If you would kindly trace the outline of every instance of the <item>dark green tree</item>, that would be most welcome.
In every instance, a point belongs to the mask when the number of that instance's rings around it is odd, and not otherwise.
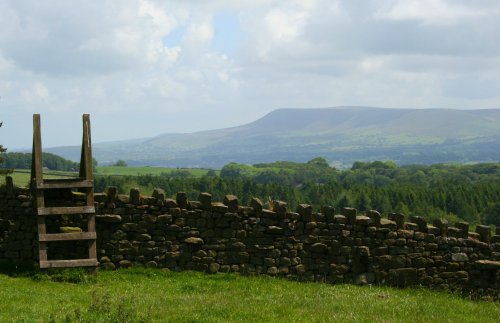
[[[42,153],[43,166],[51,170],[70,171],[78,171],[79,164],[56,155],[49,153]],[[2,160],[3,158],[4,167],[10,168],[23,169],[27,169],[31,168],[32,157],[31,153],[10,152],[2,155]]]
[[[488,224],[492,224],[496,226],[500,226],[500,202],[496,202],[494,203],[490,203],[486,209],[483,213],[484,223]]]
[[[212,169],[209,169],[206,174],[206,176],[211,177],[216,177],[217,175],[216,171]]]
[[[98,162],[97,161],[95,158],[92,158],[92,164],[93,172],[96,173],[97,171]]]
[[[329,167],[329,165],[326,159],[322,157],[317,157],[307,162],[307,164],[320,166],[323,167]]]
[[[171,177],[186,178],[191,176],[191,173],[187,170],[177,169],[179,170],[174,170],[170,172],[170,175]]]
[[[124,167],[128,166],[126,162],[123,160],[120,160],[116,161],[113,165],[113,166]]]

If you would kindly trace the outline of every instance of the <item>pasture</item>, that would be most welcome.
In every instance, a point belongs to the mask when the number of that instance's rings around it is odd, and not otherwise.
[[[206,174],[210,169],[198,168],[173,168],[161,167],[139,166],[128,166],[124,167],[116,166],[97,166],[95,175],[129,175],[133,176],[140,175],[163,175],[181,172],[189,173],[189,176],[200,177]],[[215,171],[217,175],[220,171]]]
[[[500,315],[500,304],[491,302],[471,301],[453,294],[425,289],[398,289],[374,286],[335,285],[296,282],[268,277],[245,277],[234,274],[221,274],[211,275],[195,272],[173,272],[156,269],[133,268],[114,271],[100,271],[94,277],[74,269],[50,275],[35,273],[11,275],[0,274],[0,322],[141,322],[266,322],[270,321],[289,322],[347,322],[497,322]]]
[[[119,167],[117,166],[98,166],[93,176],[128,176],[149,175],[158,176],[162,175],[171,176],[178,176],[201,177],[206,174],[210,169],[194,168],[174,168],[158,167],[136,166]],[[13,179],[16,186],[21,187],[28,187],[30,179],[30,169],[15,169],[13,173],[9,174]],[[77,177],[79,173],[73,172],[48,170],[44,170],[44,178],[54,178]],[[0,174],[0,186],[5,183],[5,176]],[[214,170],[215,174],[219,175],[221,170]]]

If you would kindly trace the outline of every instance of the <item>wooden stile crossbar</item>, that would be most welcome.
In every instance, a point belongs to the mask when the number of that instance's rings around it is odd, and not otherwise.
[[[40,118],[40,114],[33,114],[33,143],[31,177],[31,183],[36,199],[37,218],[39,249],[39,268],[87,267],[93,267],[97,266],[95,218],[94,194],[91,141],[90,118],[88,114],[83,114],[83,139],[82,144],[79,177],[74,178],[54,179],[43,179],[43,172]],[[47,246],[48,242],[66,241],[80,241],[83,240],[88,241],[88,258],[84,259],[60,260],[48,260],[47,251]],[[53,216],[70,215],[73,214],[82,214],[87,216],[87,232],[65,233],[47,233],[45,220],[46,216]],[[46,207],[46,201],[45,190],[78,189],[84,192],[86,200],[86,205],[82,206]]]

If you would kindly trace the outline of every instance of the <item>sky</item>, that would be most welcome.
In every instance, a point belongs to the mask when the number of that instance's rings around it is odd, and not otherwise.
[[[309,108],[343,106],[371,106],[393,108],[442,108],[475,109],[500,107],[500,2],[496,0],[228,0],[72,0],[1,0],[0,8],[0,119],[4,124],[0,131],[0,143],[11,150],[32,147],[32,114],[41,113],[43,147],[80,145],[82,133],[81,114],[91,113],[92,137],[94,142],[150,137],[166,133],[190,132],[234,126],[251,122],[278,108]]]

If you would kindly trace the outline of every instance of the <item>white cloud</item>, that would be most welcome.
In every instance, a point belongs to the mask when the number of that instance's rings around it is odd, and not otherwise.
[[[24,99],[26,103],[38,103],[43,102],[49,99],[50,95],[49,93],[49,89],[42,83],[38,82],[28,88],[21,91],[22,98]]]
[[[476,7],[456,1],[438,0],[398,0],[388,3],[375,12],[374,16],[377,18],[396,20],[413,20],[418,21],[424,24],[435,25],[441,25],[456,24],[461,22],[465,19],[475,18],[479,18],[491,15],[493,13],[491,8],[480,7]],[[498,14],[500,7],[492,9]]]
[[[49,91],[45,85],[41,83],[37,83],[34,88],[34,92],[37,97],[41,99],[47,99],[49,96]]]
[[[375,72],[383,67],[384,61],[384,59],[379,57],[371,57],[363,59],[359,64],[359,67],[362,71],[367,72]]]
[[[177,0],[32,1],[5,0],[0,2],[0,118],[8,124],[16,123],[16,132],[7,127],[2,128],[2,138],[8,138],[7,146],[30,146],[30,138],[16,135],[17,131],[29,134],[31,130],[29,114],[39,112],[59,123],[69,136],[54,135],[46,140],[49,146],[78,142],[79,133],[73,137],[68,119],[77,119],[80,113],[91,113],[96,120],[95,141],[151,136],[164,132],[181,132],[230,126],[251,121],[273,109],[284,107],[313,107],[343,105],[362,105],[396,107],[453,107],[476,108],[500,106],[500,45],[500,4],[493,0],[476,1],[456,0],[355,0],[240,0],[187,1]],[[214,21],[221,13],[235,16],[242,34],[237,48],[229,54],[222,54],[211,49],[217,34]],[[175,44],[165,45],[171,36],[177,39]]]
[[[294,40],[298,35],[299,31],[300,31],[305,19],[305,15],[299,13],[292,15],[286,13],[281,11],[276,10],[267,14],[265,18],[266,26],[273,40],[289,42]]]
[[[176,13],[166,13],[152,3],[145,0],[91,2],[85,1],[70,2],[61,1],[25,2],[7,1],[1,11],[0,19],[5,27],[0,38],[3,55],[14,61],[19,68],[50,75],[55,74],[75,76],[81,74],[100,74],[123,70],[125,68],[141,68],[148,64],[166,60],[173,62],[177,59],[178,49],[169,49],[164,46],[161,39],[177,25]]]
[[[183,44],[190,55],[201,55],[207,51],[214,36],[214,32],[211,21],[206,21],[199,22],[197,21],[192,23],[188,26],[187,30],[183,38]]]

